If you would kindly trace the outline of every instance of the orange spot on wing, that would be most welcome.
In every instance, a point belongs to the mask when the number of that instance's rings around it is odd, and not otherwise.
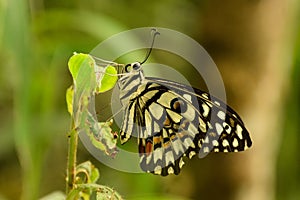
[[[169,127],[171,124],[171,122],[169,118],[167,117],[163,124],[165,127]]]
[[[153,141],[154,144],[161,143],[161,137],[155,137],[154,136]]]
[[[147,157],[152,151],[152,149],[153,145],[151,141],[148,141],[146,144],[146,151]]]

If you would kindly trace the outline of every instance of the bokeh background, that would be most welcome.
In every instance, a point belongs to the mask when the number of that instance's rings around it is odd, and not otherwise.
[[[233,154],[213,154],[201,159],[195,158],[188,162],[179,176],[160,177],[149,174],[129,174],[117,171],[103,165],[89,154],[81,144],[79,148],[78,163],[90,159],[100,170],[100,184],[111,186],[127,199],[176,199],[271,200],[276,199],[293,200],[300,199],[300,128],[299,124],[300,116],[300,55],[299,2],[295,0],[230,0],[226,1],[216,0],[155,0],[149,1],[127,0],[92,0],[88,1],[70,0],[63,1],[55,0],[0,0],[0,155],[0,199],[21,199],[28,200],[40,198],[55,191],[64,191],[67,153],[67,134],[71,120],[66,109],[65,92],[72,81],[66,65],[73,52],[89,52],[99,43],[112,35],[129,29],[148,26],[164,27],[179,31],[197,40],[209,53],[217,65],[223,77],[227,93],[227,102],[240,113],[252,136],[253,146],[249,151]],[[157,52],[153,55],[158,63],[163,60],[170,65],[178,66],[177,62],[168,56]],[[197,79],[190,74],[185,67],[182,71],[192,83],[197,84]]]

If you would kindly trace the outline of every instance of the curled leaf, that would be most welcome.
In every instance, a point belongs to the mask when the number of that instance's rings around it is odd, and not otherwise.
[[[97,83],[96,93],[102,93],[107,91],[113,88],[115,85],[118,79],[117,74],[117,70],[112,66],[108,66],[104,68],[99,68],[99,75],[96,77]]]
[[[95,182],[99,179],[100,175],[98,169],[89,161],[87,161],[82,163],[78,165],[77,164],[76,171],[77,183],[81,184],[86,183],[97,183]]]
[[[78,74],[80,70],[83,66],[90,65],[94,65],[95,61],[92,58],[92,57],[87,54],[79,53],[74,53],[74,55],[69,59],[68,64],[69,70],[73,78],[73,80],[76,80],[78,76]]]
[[[66,99],[68,112],[69,112],[72,117],[73,111],[73,100],[74,92],[73,85],[69,87],[66,92]]]

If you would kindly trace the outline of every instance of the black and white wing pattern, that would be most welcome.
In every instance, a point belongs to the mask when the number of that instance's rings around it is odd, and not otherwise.
[[[138,149],[140,156],[140,166],[144,171],[165,176],[169,174],[179,174],[181,169],[184,164],[183,157],[191,158],[198,153],[201,158],[211,152],[235,152],[242,151],[253,145],[249,135],[241,119],[235,111],[224,103],[219,100],[200,90],[181,84],[175,82],[162,79],[144,77],[142,71],[138,71],[138,66],[134,66],[135,71],[130,76],[122,77],[118,83],[121,91],[120,98],[125,110],[120,135],[121,143],[124,144],[136,131],[138,138]]]

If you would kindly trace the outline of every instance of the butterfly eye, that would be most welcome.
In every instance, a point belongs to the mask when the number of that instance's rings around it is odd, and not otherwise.
[[[137,71],[138,70],[139,70],[141,66],[139,62],[134,62],[136,63],[127,64],[125,67],[125,72],[131,72],[133,70]]]
[[[140,63],[134,63],[132,67],[133,67],[134,70],[138,70],[140,67]]]

